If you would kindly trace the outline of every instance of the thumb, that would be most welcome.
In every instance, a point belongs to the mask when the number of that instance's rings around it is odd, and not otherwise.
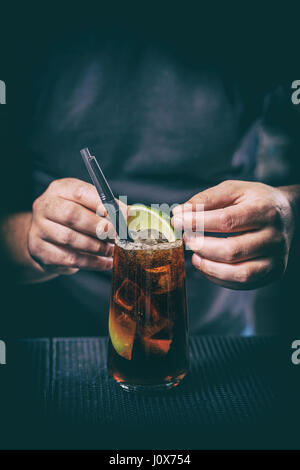
[[[241,194],[245,182],[241,181],[227,180],[215,186],[201,192],[195,195],[183,204],[176,206],[173,210],[174,215],[178,214],[183,211],[188,212],[197,211],[200,206],[201,210],[205,210],[205,211],[217,209],[224,208],[233,204],[237,201]]]

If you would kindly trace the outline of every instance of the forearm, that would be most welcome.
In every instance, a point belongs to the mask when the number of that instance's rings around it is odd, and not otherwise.
[[[56,277],[57,275],[45,271],[30,255],[27,241],[31,223],[32,214],[28,212],[2,216],[0,222],[0,246],[1,270],[4,275],[17,282],[26,283],[42,282]]]

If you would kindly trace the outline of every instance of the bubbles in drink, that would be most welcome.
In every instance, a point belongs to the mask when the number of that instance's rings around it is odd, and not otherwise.
[[[143,229],[145,230],[134,231],[136,232],[131,232],[132,238],[133,238],[135,242],[142,243],[146,245],[152,246],[157,244],[162,243],[168,242],[167,238],[160,232],[158,230],[152,229]]]
[[[130,235],[134,241],[130,242],[127,240],[116,238],[115,243],[124,249],[129,250],[137,250],[154,249],[165,250],[170,249],[170,247],[182,246],[182,240],[179,239],[174,242],[170,242],[166,239],[162,233],[157,230],[151,229],[145,229],[136,231],[130,230]]]

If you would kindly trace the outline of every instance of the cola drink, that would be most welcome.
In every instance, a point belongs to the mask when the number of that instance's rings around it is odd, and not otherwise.
[[[109,326],[108,370],[112,377],[126,390],[165,389],[177,386],[187,373],[188,367],[188,325],[186,303],[184,252],[182,240],[169,242],[161,238],[149,239],[143,240],[136,239],[133,243],[116,238],[114,255],[112,289],[110,303]]]

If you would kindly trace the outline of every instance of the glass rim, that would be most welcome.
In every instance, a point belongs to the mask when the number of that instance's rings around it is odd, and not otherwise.
[[[140,241],[132,242],[126,239],[120,239],[118,235],[116,235],[115,240],[115,244],[119,247],[126,250],[146,250],[151,251],[166,250],[183,246],[183,240],[181,239],[177,239],[173,241],[163,241],[156,244],[151,245],[147,245]]]

